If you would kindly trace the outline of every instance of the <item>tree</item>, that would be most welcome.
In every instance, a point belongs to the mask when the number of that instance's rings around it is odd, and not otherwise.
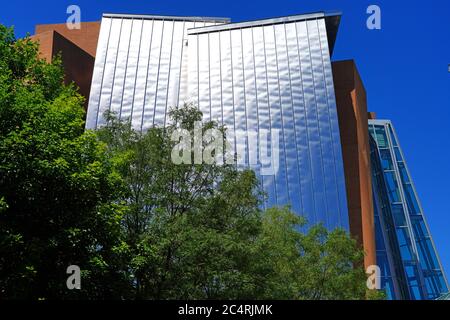
[[[265,298],[320,300],[336,299],[340,300],[355,299],[365,299],[367,292],[365,270],[361,267],[364,253],[342,228],[328,231],[322,224],[311,226],[306,233],[299,232],[300,228],[306,226],[306,221],[293,213],[286,207],[270,209],[263,213],[262,230],[258,251],[264,253],[265,259],[261,259],[261,264],[257,267],[270,270],[272,275],[265,279],[267,290],[264,294]]]
[[[260,226],[260,214],[257,181],[252,171],[237,171],[234,165],[195,163],[178,165],[172,161],[171,155],[178,141],[171,141],[172,133],[182,128],[192,132],[196,121],[201,121],[202,115],[195,107],[187,106],[169,113],[173,124],[166,128],[153,128],[143,134],[132,131],[129,122],[120,122],[112,115],[107,115],[107,126],[98,132],[99,139],[107,143],[116,169],[127,185],[122,200],[127,203],[127,211],[123,220],[123,228],[129,251],[129,271],[137,298],[165,299],[170,298],[242,298],[255,296],[253,291],[257,285],[251,273],[251,254]],[[225,131],[212,122],[202,125],[201,131],[215,128]]]
[[[120,246],[120,235],[121,205],[112,201],[120,180],[113,173],[105,152],[105,145],[99,142],[93,132],[84,132],[84,118],[83,99],[72,86],[64,85],[60,58],[49,64],[38,58],[38,46],[28,38],[18,40],[14,38],[13,30],[0,25],[0,256],[0,298],[48,298],[105,297],[118,295],[108,284],[108,278],[114,278],[116,285],[121,276],[106,260],[111,261]],[[82,290],[68,290],[66,286],[66,269],[71,265],[79,265],[83,271]]]
[[[171,139],[173,133],[184,129],[193,137],[196,121],[202,120],[202,114],[193,106],[187,106],[171,111],[169,115],[171,123],[167,128],[153,128],[143,134],[133,130],[129,122],[119,121],[114,114],[106,114],[107,126],[98,132],[99,139],[106,143],[115,168],[125,183],[125,191],[121,193],[128,206],[122,223],[127,250],[124,268],[128,271],[136,298],[153,299],[364,299],[366,295],[366,277],[362,267],[363,252],[344,230],[327,231],[322,225],[310,226],[307,233],[299,232],[300,228],[306,226],[306,221],[286,208],[277,208],[261,211],[260,206],[264,196],[253,172],[248,170],[237,170],[235,165],[216,163],[194,163],[195,149],[188,147],[187,163],[176,164],[171,157],[180,141]],[[200,125],[202,134],[214,127],[224,134],[221,142],[225,143],[226,130],[212,121]],[[203,140],[200,151],[206,150],[208,143]]]

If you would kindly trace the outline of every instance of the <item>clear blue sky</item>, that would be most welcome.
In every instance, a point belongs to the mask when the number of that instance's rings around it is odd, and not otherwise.
[[[428,222],[446,272],[450,277],[450,74],[447,67],[450,62],[450,0],[421,1],[391,0],[232,0],[225,1],[211,0],[107,0],[75,0],[69,1],[20,0],[2,2],[0,14],[0,24],[15,25],[17,36],[23,36],[28,32],[33,33],[35,24],[66,22],[66,8],[71,4],[79,5],[82,12],[82,21],[95,21],[100,19],[102,12],[178,15],[225,16],[237,21],[318,11],[342,11],[343,15],[333,59],[355,59],[367,90],[369,109],[376,112],[379,118],[388,118],[392,120],[396,128],[410,169],[425,211]],[[372,4],[380,5],[382,14],[382,30],[372,32],[366,28],[366,8]]]

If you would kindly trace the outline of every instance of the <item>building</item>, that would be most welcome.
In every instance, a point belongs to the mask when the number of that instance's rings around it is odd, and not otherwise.
[[[129,119],[136,130],[166,125],[168,109],[192,102],[203,112],[204,120],[215,120],[227,126],[233,150],[245,153],[241,166],[254,168],[268,196],[265,207],[290,204],[295,212],[307,218],[310,223],[322,223],[329,228],[341,227],[349,231],[365,250],[365,266],[381,264],[382,284],[390,299],[431,299],[447,287],[442,269],[435,270],[431,281],[444,281],[445,285],[433,291],[425,291],[425,271],[418,286],[409,275],[406,260],[400,259],[402,252],[392,210],[398,208],[389,201],[389,190],[377,142],[369,134],[369,118],[365,88],[353,60],[331,62],[340,20],[340,13],[313,13],[278,18],[232,23],[226,18],[157,16],[149,15],[104,14],[101,22],[81,23],[81,30],[68,30],[64,24],[37,26],[34,38],[41,43],[41,55],[49,60],[58,52],[62,54],[67,82],[75,81],[86,98],[87,117],[86,128],[95,129],[104,124],[104,111],[113,111],[122,119]],[[278,167],[272,174],[268,174],[260,153],[265,144],[269,147],[271,160],[278,154]],[[249,135],[242,137],[239,132],[252,132],[257,141],[253,144]],[[264,136],[266,132],[277,132],[278,138]]]
[[[190,102],[199,107],[206,121],[212,119],[227,127],[228,141],[234,150],[243,150],[242,154],[246,159],[256,153],[255,171],[268,195],[267,207],[290,204],[295,212],[303,215],[312,223],[322,222],[329,228],[341,227],[348,230],[349,226],[341,147],[330,60],[332,49],[328,39],[335,36],[339,15],[326,15],[322,13],[230,24],[227,19],[122,15],[104,15],[102,20],[86,123],[87,129],[94,129],[105,124],[104,111],[114,111],[121,119],[129,118],[135,130],[145,130],[152,126],[166,125],[168,109]],[[275,141],[268,139],[270,154],[279,151],[277,174],[262,174],[265,164],[261,160],[262,152],[254,152],[251,148],[262,151],[263,132],[272,132],[279,131],[279,144],[275,151]],[[248,142],[246,137],[238,139],[238,131],[255,133],[258,141],[255,145]]]
[[[374,176],[385,181],[379,183],[379,192],[373,194],[381,199],[377,203],[375,212],[377,229],[376,233],[377,263],[383,271],[384,282],[394,297],[418,300],[427,299],[435,299],[448,292],[449,287],[425,219],[424,213],[417,194],[393,125],[390,121],[370,119],[369,124],[369,132],[375,142],[371,144],[372,150],[372,164]]]

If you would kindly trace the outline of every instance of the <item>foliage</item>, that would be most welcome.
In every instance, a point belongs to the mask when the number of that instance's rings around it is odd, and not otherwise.
[[[83,131],[84,118],[83,99],[72,86],[64,86],[62,69],[58,59],[49,64],[38,58],[38,46],[28,38],[18,40],[14,39],[13,30],[0,26],[0,196],[2,200],[0,206],[0,297],[15,298],[71,298],[95,295],[107,296],[114,293],[103,290],[95,285],[107,280],[111,271],[100,262],[112,255],[112,250],[120,238],[120,211],[111,199],[119,179],[113,173],[105,152],[105,146],[98,141],[94,133]],[[66,285],[66,268],[73,264],[83,266],[86,287],[81,291],[68,291]]]
[[[122,193],[123,201],[128,202],[123,224],[128,251],[129,270],[132,290],[136,298],[155,299],[364,299],[366,295],[366,277],[362,266],[363,252],[344,230],[327,231],[322,225],[310,226],[306,233],[300,232],[306,221],[286,208],[274,208],[264,211],[259,210],[263,195],[259,190],[259,184],[253,172],[246,170],[236,170],[235,165],[175,164],[170,159],[171,152],[178,141],[171,141],[171,132],[183,128],[193,133],[194,123],[203,117],[195,107],[187,105],[170,113],[171,125],[164,129],[154,128],[143,134],[133,131],[129,122],[121,122],[112,114],[107,114],[107,126],[98,132],[99,138],[108,144],[108,151],[117,171],[125,181],[126,191]],[[225,128],[220,128],[213,121],[203,124],[202,131],[216,127],[226,134]]]

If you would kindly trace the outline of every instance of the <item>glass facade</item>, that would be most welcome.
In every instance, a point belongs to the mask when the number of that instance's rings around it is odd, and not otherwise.
[[[134,128],[141,130],[165,125],[169,108],[191,101],[203,112],[204,120],[214,120],[228,128],[227,137],[234,152],[238,149],[249,158],[255,151],[257,160],[253,167],[248,160],[242,165],[254,168],[268,197],[265,207],[290,204],[295,212],[306,217],[310,223],[322,223],[329,228],[341,227],[348,230],[349,226],[343,162],[330,57],[335,34],[329,35],[330,23],[336,32],[339,16],[319,13],[231,24],[226,19],[104,15],[101,26],[86,125],[87,129],[94,129],[104,124],[103,113],[108,110],[114,111],[123,119],[130,119]],[[267,143],[270,155],[279,154],[279,169],[271,175],[262,174],[261,143]],[[279,143],[265,142],[263,133],[279,131]],[[256,133],[256,144],[251,143],[247,137],[237,140],[238,132]]]
[[[448,291],[448,285],[436,251],[416,192],[394,129],[390,121],[384,120],[369,120],[369,130],[371,138],[371,162],[372,166],[376,231],[377,260],[382,272],[382,283],[388,294],[389,298],[398,299],[411,299],[415,300],[436,299]],[[384,263],[387,259],[391,263]]]

